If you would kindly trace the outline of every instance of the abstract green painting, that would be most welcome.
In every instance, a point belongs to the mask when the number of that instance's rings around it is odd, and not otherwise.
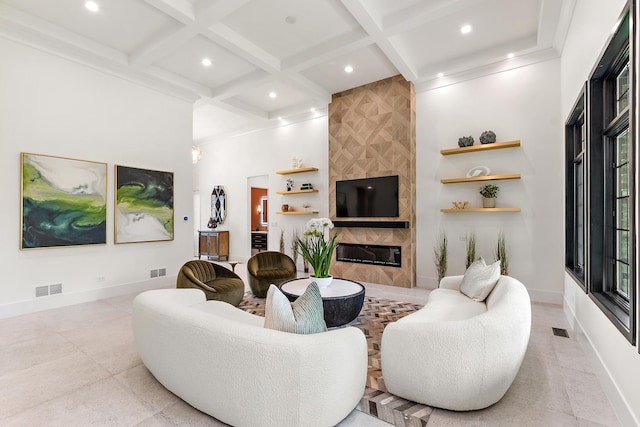
[[[173,240],[174,236],[174,215],[173,172],[168,172],[151,170],[115,165],[116,196],[115,207],[115,243],[128,243]]]
[[[107,164],[103,163],[21,152],[21,249],[25,249],[98,244],[106,244],[106,206],[107,184]]]

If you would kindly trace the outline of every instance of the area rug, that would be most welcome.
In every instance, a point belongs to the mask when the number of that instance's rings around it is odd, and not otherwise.
[[[380,343],[385,326],[421,308],[421,305],[400,302],[372,297],[365,297],[363,308],[359,316],[347,326],[354,326],[362,330],[366,338],[368,346],[368,371],[366,388],[359,409],[363,412],[379,418],[398,427],[425,427],[432,411],[430,407],[405,400],[388,393],[385,387],[381,369],[380,352]],[[255,297],[248,291],[238,307],[253,314],[264,316],[265,299]]]

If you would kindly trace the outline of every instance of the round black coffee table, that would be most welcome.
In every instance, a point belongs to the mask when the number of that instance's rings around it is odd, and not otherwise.
[[[362,309],[365,293],[365,289],[363,285],[352,280],[334,278],[330,285],[326,287],[320,288],[323,304],[325,322],[328,328],[346,325],[356,319]],[[279,286],[284,295],[292,302],[296,300],[305,291],[307,287],[313,280],[312,278],[301,278],[299,279],[292,279],[284,282]]]

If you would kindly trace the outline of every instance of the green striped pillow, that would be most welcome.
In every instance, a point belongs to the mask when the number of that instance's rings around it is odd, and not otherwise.
[[[311,334],[327,331],[324,315],[323,304],[320,291],[316,282],[311,282],[303,294],[291,304],[287,298],[274,284],[270,285],[266,298],[265,315],[265,320],[264,327],[281,331],[300,334]]]

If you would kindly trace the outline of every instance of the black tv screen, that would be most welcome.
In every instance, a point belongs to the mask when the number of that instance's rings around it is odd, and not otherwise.
[[[398,175],[381,177],[336,181],[336,217],[399,217],[399,208]]]

